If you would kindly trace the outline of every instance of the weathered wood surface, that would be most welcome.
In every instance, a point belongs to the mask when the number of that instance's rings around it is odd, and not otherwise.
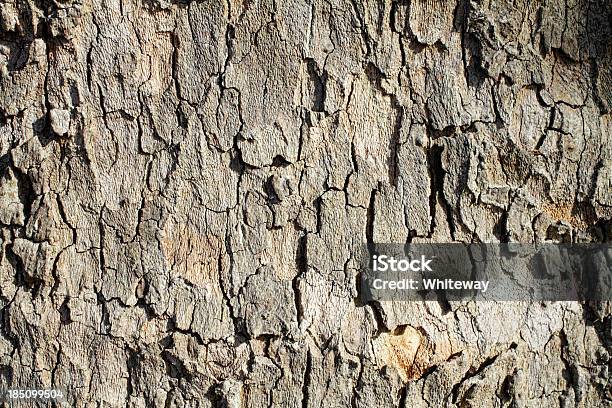
[[[598,241],[611,239],[612,192],[612,3],[605,0],[399,0],[196,0],[1,0],[0,17],[0,386],[65,387],[70,406],[187,407],[346,407],[484,407],[598,407],[612,404],[609,380],[612,323],[609,304],[549,303],[401,303],[363,304],[358,300],[354,254],[366,242],[469,242]]]

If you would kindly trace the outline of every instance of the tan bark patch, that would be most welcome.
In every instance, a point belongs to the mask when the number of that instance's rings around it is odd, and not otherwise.
[[[398,372],[403,381],[409,381],[420,377],[429,367],[433,365],[434,346],[423,332],[411,326],[404,326],[390,333],[385,333],[380,336],[376,344],[374,345],[375,353],[383,365],[394,367]]]
[[[169,264],[174,275],[181,277],[195,286],[202,287],[208,284],[216,284],[220,258],[223,245],[221,239],[214,235],[203,235],[199,234],[189,227],[183,227],[179,225],[173,225],[167,232],[161,241],[165,257]]]
[[[583,230],[587,229],[589,224],[584,220],[584,215],[577,210],[573,203],[569,204],[553,205],[548,205],[544,206],[543,210],[547,215],[551,216],[554,220],[561,221],[565,221],[569,223],[574,228]]]

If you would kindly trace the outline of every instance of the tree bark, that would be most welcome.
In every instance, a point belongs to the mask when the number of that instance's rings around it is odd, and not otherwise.
[[[612,404],[609,380],[612,323],[609,303],[547,302],[386,302],[362,304],[354,255],[368,242],[609,242],[612,232],[612,3],[604,0],[255,0],[1,0],[0,17],[0,388],[64,388],[67,406],[192,407],[373,407],[487,406],[594,407]]]

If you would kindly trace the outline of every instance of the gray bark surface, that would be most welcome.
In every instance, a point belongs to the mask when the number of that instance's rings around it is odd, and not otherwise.
[[[0,0],[0,387],[65,388],[68,406],[87,407],[376,407],[611,407],[612,395],[609,381],[612,324],[610,304],[490,302],[361,303],[354,255],[366,242],[525,242],[610,241],[612,212],[612,2],[604,0],[243,0]]]

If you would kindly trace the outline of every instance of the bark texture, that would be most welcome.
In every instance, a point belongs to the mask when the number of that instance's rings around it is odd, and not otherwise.
[[[297,407],[482,407],[610,407],[611,310],[609,304],[490,302],[360,303],[354,253],[368,242],[459,242],[610,241],[612,210],[612,2],[604,0],[0,0],[0,385],[67,389],[69,406],[88,407]]]

